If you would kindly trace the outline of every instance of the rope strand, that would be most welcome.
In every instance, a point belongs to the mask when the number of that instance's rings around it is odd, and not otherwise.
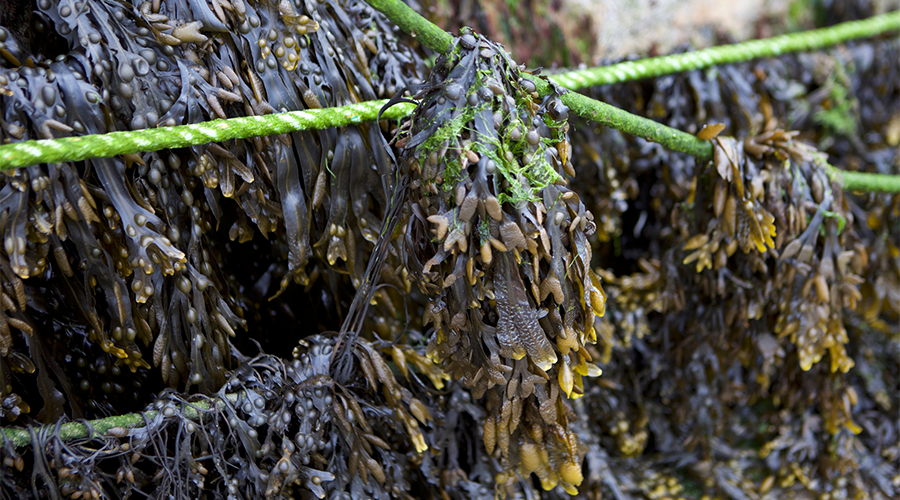
[[[195,124],[99,134],[43,140],[30,140],[0,146],[0,171],[42,163],[59,163],[184,147],[224,141],[231,139],[240,139],[343,126],[376,120],[378,112],[388,101],[377,100],[330,108],[302,110],[283,113],[214,120]],[[393,107],[381,115],[385,119],[399,119],[411,113],[414,108],[414,104],[404,103]]]
[[[900,10],[862,20],[842,23],[829,27],[729,45],[720,46],[684,53],[624,62],[606,66],[573,71],[551,76],[551,80],[572,90],[654,77],[706,68],[713,66],[743,62],[759,58],[774,57],[785,53],[817,50],[851,40],[872,37],[900,29]]]

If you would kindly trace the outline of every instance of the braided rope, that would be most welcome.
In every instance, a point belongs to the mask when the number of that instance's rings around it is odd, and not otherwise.
[[[375,120],[386,99],[338,107],[218,120],[189,125],[44,140],[30,140],[0,146],[0,171],[42,163],[56,163],[190,146],[236,139],[342,126]],[[712,48],[694,52],[627,62],[605,67],[574,71],[550,77],[554,82],[573,89],[650,77],[798,51],[818,49],[852,39],[868,37],[900,29],[900,11],[860,21],[854,21],[816,30]],[[575,93],[565,93],[561,98],[575,113],[585,118],[658,143],[671,149],[693,155],[701,160],[711,159],[712,145],[685,133]],[[431,49],[445,52],[453,38],[397,0],[368,0],[372,5]],[[415,105],[405,103],[389,108],[382,116],[386,119],[400,119],[410,114]],[[543,81],[536,79],[538,90],[545,94],[550,90]],[[867,182],[867,187],[889,186],[893,190],[893,183]],[[853,183],[848,176],[846,188],[853,189]]]
[[[283,113],[214,120],[195,124],[99,134],[43,140],[30,140],[0,146],[0,170],[23,167],[40,163],[58,163],[160,150],[170,148],[179,148],[234,139],[241,139],[300,131],[343,126],[376,120],[379,110],[389,101],[377,100],[330,108],[302,110]],[[382,119],[399,119],[411,113],[415,105],[408,103],[403,103],[387,109],[382,115]]]
[[[718,46],[691,52],[624,62],[608,66],[577,70],[551,76],[551,80],[571,90],[654,77],[726,64],[737,63],[759,58],[772,57],[791,52],[811,51],[820,49],[850,40],[871,37],[892,31],[900,30],[900,10],[863,20],[846,22],[829,27],[729,45]]]

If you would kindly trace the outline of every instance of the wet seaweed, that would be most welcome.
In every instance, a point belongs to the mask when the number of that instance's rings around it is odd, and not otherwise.
[[[12,382],[10,369],[35,375],[48,409],[48,423],[63,413],[55,383],[47,374],[49,361],[34,360],[21,370],[18,362],[42,351],[22,348],[36,331],[34,305],[24,299],[47,289],[46,303],[73,305],[50,313],[69,316],[87,343],[116,358],[113,365],[142,372],[156,365],[165,385],[207,392],[218,389],[235,360],[235,333],[247,328],[243,315],[286,290],[293,281],[337,296],[360,283],[386,200],[381,178],[392,171],[376,124],[87,161],[74,164],[40,165],[5,174],[2,186],[4,285],[9,287],[0,324],[4,382]],[[33,37],[2,30],[6,55],[0,73],[3,141],[13,141],[192,123],[211,119],[337,105],[389,96],[424,73],[423,60],[395,37],[386,19],[361,2],[147,2],[135,3],[37,1],[34,20],[53,32],[50,52],[30,52],[46,45]],[[274,282],[253,295],[229,282],[231,270],[217,266],[228,240],[247,243],[258,233],[273,241],[265,258],[284,261]],[[3,383],[2,394],[9,402],[3,416],[14,419],[40,401],[25,397],[15,383]],[[78,398],[69,388],[62,388],[66,401]],[[75,416],[83,415],[75,402],[68,409]],[[328,283],[314,284],[319,275]]]
[[[397,39],[389,22],[360,2],[147,2],[136,5],[41,0],[28,21],[45,40],[5,26],[0,33],[0,138],[6,141],[158,126],[390,97],[406,88],[422,102],[408,122],[299,133],[74,164],[40,165],[4,174],[0,188],[0,417],[16,426],[48,421],[50,427],[29,427],[30,446],[0,450],[0,498],[122,498],[138,495],[179,498],[428,498],[559,497],[576,492],[590,498],[892,498],[897,496],[898,316],[900,312],[900,196],[845,192],[829,178],[824,160],[845,169],[896,172],[900,44],[885,40],[593,89],[592,96],[715,142],[716,156],[710,164],[567,116],[558,93],[541,98],[502,47],[465,30],[427,78],[420,54]],[[142,424],[74,440],[61,439],[62,423],[142,410]],[[241,354],[260,350],[287,355],[294,346],[294,360]],[[393,137],[399,171],[382,136]]]
[[[340,385],[328,376],[333,338],[312,335],[299,343],[292,362],[266,355],[253,358],[229,375],[227,383],[214,395],[188,397],[164,390],[145,411],[143,425],[134,428],[114,427],[83,440],[65,442],[60,438],[58,425],[33,430],[30,453],[4,455],[20,473],[27,457],[32,471],[30,484],[4,482],[5,491],[38,498],[48,497],[125,498],[135,494],[169,498],[282,498],[286,496],[366,495],[381,498],[400,495],[410,490],[409,465],[400,443],[413,454],[420,454],[428,448],[418,427],[431,425],[433,417],[425,405],[397,382],[379,351],[366,341],[356,345],[360,362],[372,367],[373,376],[360,383]],[[365,396],[384,388],[384,398]]]
[[[539,99],[532,84],[501,47],[465,29],[447,54],[438,59],[427,82],[415,95],[422,100],[396,142],[402,146],[401,167],[410,178],[411,213],[404,238],[408,269],[427,299],[423,322],[434,327],[427,351],[486,408],[482,436],[486,452],[500,459],[501,472],[496,478],[499,491],[514,487],[518,471],[524,479],[535,472],[546,491],[560,485],[571,494],[582,481],[580,466],[582,446],[568,424],[575,417],[565,400],[583,394],[582,377],[600,374],[583,345],[595,342],[594,316],[604,314],[605,296],[590,267],[591,249],[587,239],[594,229],[593,217],[563,180],[563,174],[574,173],[569,156],[567,109],[555,95]]]
[[[895,335],[897,315],[890,305],[867,317],[865,304],[882,304],[876,297],[897,273],[886,266],[892,255],[877,239],[896,240],[896,227],[884,226],[884,212],[896,196],[846,193],[830,180],[822,162],[888,173],[897,157],[889,119],[896,111],[897,91],[886,79],[896,72],[897,41],[887,40],[823,53],[798,55],[594,90],[604,100],[699,133],[705,124],[722,123],[725,133],[739,138],[714,137],[716,160],[708,166],[612,130],[573,125],[572,145],[578,185],[591,186],[581,196],[596,215],[598,234],[596,250],[605,269],[598,269],[609,295],[607,315],[597,321],[598,346],[589,350],[604,371],[585,410],[593,423],[600,448],[589,448],[586,458],[588,491],[652,498],[707,495],[731,498],[786,498],[803,496],[802,490],[839,498],[856,494],[889,499],[895,492],[886,479],[894,470],[883,456],[875,458],[867,427],[893,433],[889,414],[898,402],[865,381],[871,376],[896,383]],[[653,473],[633,472],[635,458]],[[882,276],[870,275],[873,257]],[[876,358],[881,369],[876,376],[869,366]],[[599,474],[612,469],[614,481]],[[860,140],[859,130],[867,130],[868,140]],[[865,345],[879,345],[880,355]]]

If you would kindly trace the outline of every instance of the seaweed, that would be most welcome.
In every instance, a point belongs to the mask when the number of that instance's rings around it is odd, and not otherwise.
[[[76,348],[96,346],[115,358],[114,365],[142,372],[156,365],[164,385],[208,393],[218,388],[241,356],[232,342],[247,324],[243,314],[287,290],[292,280],[337,296],[345,286],[358,285],[379,225],[386,197],[380,179],[392,171],[377,125],[360,125],[338,130],[303,133],[60,165],[40,165],[4,175],[2,228],[8,283],[20,297],[45,297],[51,311],[89,328],[74,328]],[[386,96],[415,81],[424,70],[421,58],[394,37],[385,19],[364,4],[331,2],[142,2],[135,5],[43,0],[35,5],[34,21],[52,30],[51,52],[29,52],[45,45],[31,36],[2,31],[8,56],[2,66],[3,140],[10,141],[192,123],[210,119],[343,104]],[[271,252],[258,259],[287,262],[279,271],[280,289],[267,287],[252,295],[228,282],[230,270],[217,264],[229,241],[251,242],[256,231],[273,242],[264,244]],[[18,359],[27,336],[35,334],[34,305],[21,298],[3,309],[1,340],[4,360]],[[2,396],[20,398],[9,418],[39,404],[11,383],[3,383]],[[44,399],[57,399],[46,368],[33,369]],[[12,382],[8,361],[3,361],[4,380]],[[54,406],[46,421],[53,421],[62,411]],[[220,226],[228,230],[228,239],[219,237]],[[66,400],[78,396],[64,388]],[[327,285],[313,283],[324,274]]]
[[[586,473],[589,491],[616,492],[654,498],[695,493],[731,498],[794,498],[808,491],[831,497],[858,494],[887,499],[896,493],[885,479],[892,469],[884,457],[875,457],[867,429],[860,422],[892,428],[884,391],[865,381],[859,366],[879,359],[879,375],[896,382],[895,336],[897,314],[891,305],[867,317],[866,308],[897,272],[885,266],[892,257],[878,240],[896,240],[896,224],[890,229],[883,218],[897,197],[845,192],[829,178],[824,162],[884,172],[897,151],[889,146],[888,109],[896,109],[897,92],[886,76],[896,72],[897,41],[886,40],[817,54],[804,54],[593,90],[603,100],[698,133],[711,123],[737,139],[711,135],[716,147],[715,160],[709,166],[613,130],[573,124],[573,152],[578,184],[588,188],[579,195],[597,216],[598,236],[595,253],[602,261],[608,312],[597,323],[598,344],[588,349],[604,372],[583,414],[599,427],[585,430],[601,448],[588,448],[587,470],[613,470],[614,480]],[[868,130],[865,146],[856,133],[837,135],[815,119],[835,104],[827,99],[837,78],[854,95],[852,130]],[[635,459],[657,474],[675,476],[662,487],[648,475],[633,471]]]
[[[0,419],[29,433],[26,447],[5,439],[0,450],[0,498],[308,498],[554,498],[572,494],[593,498],[892,498],[897,496],[898,318],[900,314],[900,196],[844,191],[825,165],[890,174],[896,170],[900,45],[891,38],[592,89],[591,96],[713,141],[716,156],[708,163],[570,116],[557,88],[540,98],[532,81],[545,76],[517,65],[502,47],[466,28],[428,72],[416,40],[401,40],[385,18],[360,1],[149,1],[133,5],[104,1],[38,0],[29,13],[9,12],[29,30],[4,22],[0,32],[0,140],[10,141],[172,125],[385,98],[419,100],[411,118],[64,164],[38,165],[2,174],[0,191]],[[867,2],[833,3],[819,13],[829,22],[869,12]],[[95,418],[126,414],[135,421],[120,426]]]
[[[533,87],[501,47],[464,29],[448,53],[439,57],[429,79],[415,95],[422,100],[396,140],[402,146],[401,169],[410,179],[409,201],[414,207],[404,237],[407,266],[428,302],[422,322],[435,328],[426,351],[451,375],[472,391],[472,398],[484,400],[483,440],[486,453],[501,459],[498,489],[514,488],[517,471],[525,479],[534,471],[547,491],[559,485],[572,494],[583,480],[580,469],[582,446],[568,424],[575,417],[565,400],[583,394],[582,376],[596,376],[600,372],[583,346],[596,340],[593,329],[594,315],[604,315],[605,296],[590,266],[591,249],[587,239],[594,227],[591,215],[563,179],[563,174],[573,172],[569,157],[567,110],[555,95],[538,99]]]

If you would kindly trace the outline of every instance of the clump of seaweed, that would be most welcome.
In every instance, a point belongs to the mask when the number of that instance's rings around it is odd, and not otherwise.
[[[682,264],[695,263],[698,274],[706,268],[720,270],[728,267],[728,259],[740,248],[748,257],[752,272],[767,274],[767,265],[760,256],[768,249],[781,248],[775,279],[766,287],[779,297],[777,318],[772,331],[778,338],[787,337],[797,346],[800,364],[806,372],[829,352],[832,371],[840,370],[845,373],[852,367],[852,361],[846,354],[844,346],[849,340],[840,317],[843,307],[853,308],[861,296],[857,286],[863,281],[849,265],[856,253],[847,235],[838,242],[838,226],[852,221],[852,215],[844,214],[840,203],[822,165],[825,158],[808,146],[793,140],[797,133],[772,130],[739,142],[732,139],[716,138],[715,164],[718,175],[711,190],[699,180],[694,196],[695,210],[706,211],[711,204],[713,217],[706,221],[702,215],[694,218],[695,227],[707,227],[706,231],[692,236],[683,246],[686,255]],[[766,299],[751,296],[746,313],[738,315],[746,321],[760,319],[766,311]],[[709,291],[716,295],[728,294],[720,281]],[[820,232],[825,240],[820,254],[816,250]],[[762,164],[749,161],[748,155],[755,156]],[[780,214],[777,226],[774,213]]]
[[[488,454],[498,454],[503,468],[496,480],[501,488],[519,472],[524,477],[536,473],[547,491],[559,485],[572,494],[581,482],[581,444],[568,425],[575,417],[565,400],[583,394],[583,377],[600,374],[584,346],[595,341],[594,317],[604,313],[605,296],[591,267],[591,250],[587,238],[594,231],[593,218],[561,176],[573,172],[569,156],[567,109],[554,94],[539,100],[534,85],[515,65],[501,47],[464,29],[447,55],[440,56],[427,83],[417,92],[420,104],[397,142],[403,147],[401,165],[410,178],[411,211],[405,234],[407,268],[428,300],[423,321],[435,327],[427,352],[479,399],[484,398],[483,442]]]
[[[54,421],[55,427],[29,427],[19,449],[6,439],[0,451],[0,497],[347,498],[478,498],[535,496],[538,482],[552,498],[577,491],[590,498],[895,498],[900,451],[897,320],[900,309],[900,196],[846,192],[829,178],[825,160],[843,168],[891,173],[897,165],[900,44],[894,39],[593,89],[603,100],[715,141],[716,159],[708,165],[643,140],[568,119],[557,90],[543,99],[501,48],[466,30],[421,87],[421,57],[393,36],[390,25],[361,2],[147,2],[136,5],[39,0],[29,25],[46,40],[6,26],[0,32],[0,137],[5,141],[165,125],[386,97],[407,86],[423,103],[400,131],[401,171],[396,173],[377,125],[364,125],[62,165],[38,165],[3,175],[0,191],[0,417],[15,424]],[[137,410],[158,395],[128,426],[90,422],[79,439],[65,434],[82,419]],[[294,361],[240,355],[245,347],[295,346]],[[412,203],[397,204],[381,186],[387,174],[402,177],[395,194],[408,189]],[[342,324],[341,335],[317,334]],[[346,316],[342,307],[359,290]]]
[[[229,375],[226,384],[215,395],[186,397],[166,390],[143,412],[143,421],[136,427],[117,426],[76,441],[65,441],[52,425],[33,433],[30,454],[7,449],[2,453],[20,473],[28,462],[34,479],[29,487],[13,481],[4,481],[4,487],[23,495],[45,496],[36,486],[43,483],[48,497],[95,498],[126,498],[133,494],[170,498],[280,498],[306,495],[354,498],[361,496],[388,498],[408,493],[411,487],[409,458],[427,451],[420,426],[430,425],[433,418],[428,408],[406,388],[400,386],[381,354],[371,344],[360,340],[355,351],[366,380],[343,386],[328,376],[334,339],[318,335],[301,340],[290,363],[268,354],[251,359]]]
[[[882,455],[876,437],[897,432],[888,415],[899,402],[884,390],[896,386],[896,315],[888,287],[897,277],[896,255],[888,241],[896,241],[896,196],[846,192],[830,179],[827,164],[887,173],[897,158],[890,111],[899,91],[890,78],[898,72],[896,39],[822,53],[792,56],[592,90],[602,100],[696,133],[715,123],[739,140],[702,133],[716,144],[716,160],[709,165],[612,130],[573,125],[572,141],[577,185],[585,187],[584,202],[597,216],[595,251],[606,269],[598,269],[610,298],[605,316],[596,320],[597,346],[586,346],[605,373],[587,392],[582,416],[600,424],[579,434],[588,445],[584,489],[589,492],[630,494],[645,498],[706,495],[735,498],[799,498],[808,492],[840,499],[859,494],[879,498],[895,497],[893,451]],[[816,117],[832,109],[853,124],[843,136]],[[657,474],[673,475],[661,485],[634,470],[635,459]]]
[[[76,388],[63,380],[66,364],[49,358],[50,338],[63,338],[76,349],[93,351],[92,345],[113,358],[106,364],[142,372],[156,365],[164,385],[210,393],[220,387],[238,355],[232,340],[246,325],[245,313],[258,311],[268,298],[286,291],[292,281],[334,296],[359,284],[382,217],[386,197],[380,180],[392,170],[377,124],[346,127],[66,164],[40,165],[5,173],[0,180],[0,273],[4,274],[0,325],[0,398],[7,402],[1,415],[14,421],[40,404],[37,391],[29,398],[16,380],[29,385],[34,377],[47,409],[42,415],[50,422],[66,412],[77,418],[85,416]],[[15,141],[194,123],[212,119],[345,104],[388,96],[414,82],[425,72],[421,57],[397,39],[387,20],[363,2],[321,1],[212,2],[150,1],[119,5],[98,1],[38,0],[31,22],[50,36],[47,40],[1,28],[0,35],[5,48],[0,66],[1,140]],[[230,246],[254,241],[270,253],[253,256],[261,268],[255,288],[234,282],[234,266],[245,266],[244,253]],[[46,315],[66,317],[72,326],[69,334],[59,334]],[[281,302],[282,319],[298,314]]]

